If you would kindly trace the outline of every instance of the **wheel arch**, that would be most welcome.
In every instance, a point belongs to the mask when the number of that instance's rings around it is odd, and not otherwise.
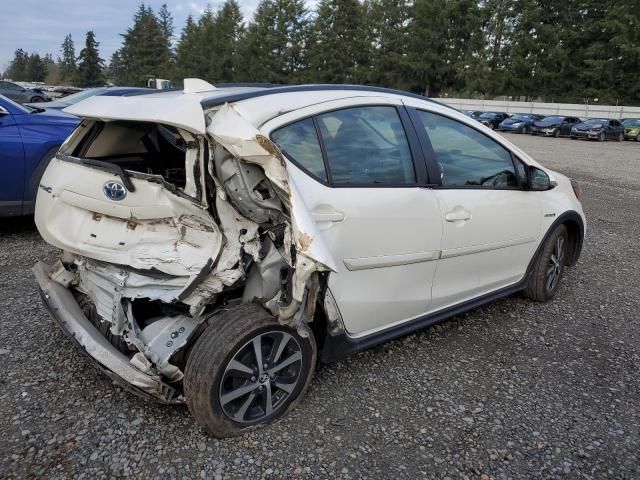
[[[584,223],[581,216],[576,211],[571,211],[569,212],[565,212],[549,229],[550,232],[559,224],[564,224],[567,228],[569,235],[569,253],[566,257],[565,264],[567,266],[571,266],[576,264],[581,254],[584,236]]]

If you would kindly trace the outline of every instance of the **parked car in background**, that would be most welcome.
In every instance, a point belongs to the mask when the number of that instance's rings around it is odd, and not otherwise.
[[[634,119],[630,118],[628,119],[624,119],[621,123],[624,130],[624,140],[635,140],[640,142],[640,119]]]
[[[570,137],[573,139],[592,139],[600,141],[604,141],[608,139],[613,140],[622,141],[624,138],[624,130],[619,120],[599,118],[591,118],[574,126],[570,132]]]
[[[476,119],[486,126],[492,129],[497,129],[500,123],[509,117],[509,114],[502,112],[484,112],[478,117]]]
[[[47,110],[22,106],[0,95],[0,216],[17,216],[33,213],[33,205],[40,178],[49,162],[55,155],[60,146],[78,124],[80,119],[56,110]]]
[[[534,122],[529,131],[534,135],[552,136],[554,137],[565,136],[569,136],[573,127],[580,122],[580,119],[576,117],[560,116],[547,116],[540,120]]]
[[[67,109],[84,120],[45,171],[38,194],[35,221],[43,240],[65,252],[53,266],[40,261],[33,269],[45,304],[62,329],[112,378],[144,397],[165,403],[184,403],[203,428],[217,437],[235,435],[277,419],[300,403],[314,373],[317,358],[327,363],[425,327],[499,297],[522,291],[534,301],[548,301],[556,295],[565,269],[578,261],[585,229],[579,186],[567,177],[543,166],[504,138],[454,109],[405,92],[365,86],[325,85],[216,88],[199,79],[185,79],[184,90],[126,98],[92,97]],[[51,346],[67,353],[67,343]]]
[[[94,96],[124,96],[135,95],[145,93],[155,92],[156,90],[148,88],[138,87],[98,87],[84,90],[64,97],[58,100],[49,102],[43,106],[47,109],[63,109],[87,98]]]
[[[19,103],[34,103],[47,102],[51,100],[42,90],[35,88],[25,88],[13,82],[4,80],[0,80],[0,95],[3,95],[13,101]]]
[[[462,110],[462,113],[474,119],[476,119],[481,116],[484,112],[480,111],[468,110]]]
[[[517,113],[504,120],[498,125],[497,130],[502,131],[515,132],[523,134],[525,133],[529,133],[531,127],[535,121],[541,120],[544,116],[540,115],[527,113]]]

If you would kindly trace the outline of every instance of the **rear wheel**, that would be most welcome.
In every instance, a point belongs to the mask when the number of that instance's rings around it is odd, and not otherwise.
[[[529,298],[536,301],[546,301],[554,297],[558,289],[565,267],[566,258],[568,243],[568,231],[565,225],[559,225],[549,237],[544,245],[540,254],[535,261],[528,284],[524,291],[525,295]]]
[[[219,438],[237,435],[248,429],[268,423],[282,416],[298,404],[311,380],[316,360],[316,345],[312,332],[306,329],[303,336],[297,331],[281,324],[264,309],[254,304],[247,304],[232,309],[212,318],[210,324],[197,340],[189,353],[184,378],[184,391],[189,410],[198,422],[212,435]]]

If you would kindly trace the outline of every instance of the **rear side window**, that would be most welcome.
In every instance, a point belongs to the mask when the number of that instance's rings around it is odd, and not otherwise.
[[[419,117],[433,148],[440,169],[442,186],[459,187],[469,186],[474,187],[501,188],[518,187],[518,181],[510,152],[493,140],[476,130],[455,120],[439,115],[419,110]]]
[[[365,106],[342,109],[325,113],[290,124],[273,132],[271,136],[273,140],[285,153],[293,161],[319,180],[338,186],[407,185],[416,183],[416,176],[408,141],[397,110],[390,106]]]
[[[416,180],[413,163],[407,138],[398,113],[394,107],[380,106],[369,106],[344,109],[326,113],[317,117],[317,123],[324,145],[331,176],[332,183],[336,185],[410,184],[414,184]]]
[[[315,177],[323,181],[327,182],[327,175],[320,145],[312,118],[308,118],[286,126],[272,133],[272,140],[293,160]]]

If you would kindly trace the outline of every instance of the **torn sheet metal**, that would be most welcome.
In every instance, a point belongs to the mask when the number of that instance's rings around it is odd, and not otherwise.
[[[293,229],[293,240],[298,251],[319,264],[317,270],[331,270],[336,271],[336,265],[318,233],[316,225],[307,212],[302,198],[295,185],[290,185],[289,179],[284,158],[278,147],[238,112],[233,105],[225,104],[218,110],[212,113],[211,122],[207,129],[208,134],[212,137],[237,158],[260,165],[264,170],[265,174],[274,184],[288,195],[290,201],[291,215],[291,221]]]

